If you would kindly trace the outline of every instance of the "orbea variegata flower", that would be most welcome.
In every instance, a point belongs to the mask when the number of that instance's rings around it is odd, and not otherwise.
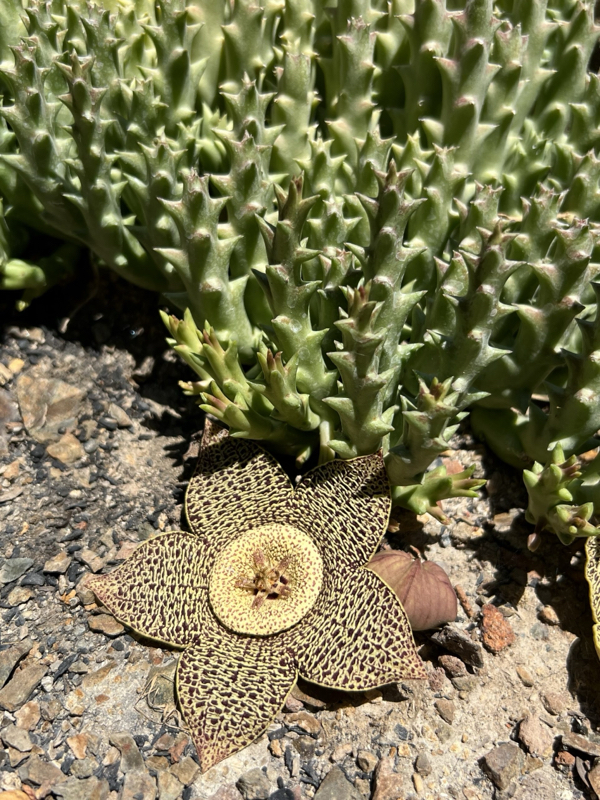
[[[281,708],[299,676],[327,687],[352,691],[369,689],[403,679],[424,677],[424,669],[417,654],[406,614],[392,589],[365,566],[378,547],[387,526],[391,505],[390,489],[381,454],[328,463],[307,473],[295,488],[279,464],[255,443],[229,437],[226,431],[207,421],[198,467],[188,489],[186,507],[191,533],[172,531],[142,543],[125,563],[108,575],[94,576],[87,583],[115,617],[145,636],[185,650],[179,661],[176,681],[179,702],[205,770],[260,736]]]

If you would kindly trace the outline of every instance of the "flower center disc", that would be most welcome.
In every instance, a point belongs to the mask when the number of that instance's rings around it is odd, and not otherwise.
[[[245,533],[225,547],[217,558],[210,577],[209,590],[210,601],[215,614],[225,626],[238,633],[266,636],[286,629],[297,623],[314,604],[321,588],[323,577],[322,559],[314,543],[305,533],[287,525],[269,524]]]

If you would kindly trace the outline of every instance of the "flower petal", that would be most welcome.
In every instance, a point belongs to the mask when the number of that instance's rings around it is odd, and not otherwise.
[[[391,497],[389,483],[381,452],[373,455],[353,459],[349,461],[335,460],[313,469],[305,475],[295,490],[292,515],[289,522],[308,532],[321,548],[326,568],[335,569],[342,565],[357,567],[364,565],[375,552],[387,528],[391,506]]]
[[[177,692],[180,706],[198,752],[203,772],[223,759],[251,743],[262,734],[282,707],[297,678],[297,674],[293,659],[277,639],[260,639],[235,635],[221,628],[211,632],[198,643],[186,650],[180,658],[177,673]]]
[[[366,569],[348,570],[342,568],[330,574],[323,588],[321,599],[300,624],[283,636],[295,657],[299,673],[303,678],[326,687],[352,691],[366,690],[404,679],[425,678],[424,668],[416,650],[408,619],[394,592],[374,573]]]
[[[196,471],[189,484],[186,496],[186,512],[189,524],[193,532],[207,540],[211,558],[235,537],[247,530],[253,529],[265,523],[284,522],[292,495],[292,485],[287,475],[275,460],[254,442],[230,437],[227,432],[207,419]]]
[[[143,635],[174,646],[182,646],[192,643],[208,624],[217,625],[208,606],[208,578],[205,545],[191,533],[175,531],[159,535],[141,544],[123,564],[108,574],[90,576],[85,582],[115,617]]]
[[[600,658],[600,537],[593,536],[588,538],[586,542],[586,552],[587,558],[585,572],[586,578],[589,585],[589,590],[590,604],[594,623],[593,628],[593,639],[597,654]]]

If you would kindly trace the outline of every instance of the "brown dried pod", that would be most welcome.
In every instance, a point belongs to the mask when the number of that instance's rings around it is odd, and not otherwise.
[[[406,612],[413,630],[426,630],[454,620],[457,615],[457,597],[448,577],[444,570],[434,562],[422,561],[417,551],[416,556],[404,551],[387,550],[373,555],[367,567],[380,576],[397,594]]]

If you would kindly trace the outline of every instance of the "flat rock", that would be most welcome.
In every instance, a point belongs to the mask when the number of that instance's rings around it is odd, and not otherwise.
[[[0,736],[5,744],[23,753],[31,751],[33,745],[28,732],[14,725],[9,725],[0,732]]]
[[[357,763],[362,772],[369,773],[373,772],[377,765],[379,760],[375,753],[369,750],[359,750],[357,756]]]
[[[404,788],[404,779],[402,775],[395,772],[394,767],[395,757],[386,757],[381,759],[375,771],[375,790],[372,796],[372,800],[397,800],[398,797],[404,797],[405,793]]]
[[[23,575],[33,564],[33,559],[24,557],[25,558],[18,558],[2,559],[0,562],[0,584],[6,584],[15,581]]]
[[[532,714],[527,716],[520,722],[518,734],[518,739],[524,746],[531,755],[543,758],[551,755],[554,739],[548,727],[541,722],[537,716]]]
[[[93,631],[102,633],[110,637],[115,637],[120,635],[125,631],[124,626],[119,623],[113,616],[106,614],[101,614],[99,615],[94,615],[89,617],[88,622],[89,628]]]
[[[190,785],[195,779],[199,771],[199,767],[196,763],[189,755],[183,758],[176,764],[171,767],[171,771],[184,786]]]
[[[532,687],[534,685],[535,681],[530,672],[523,666],[519,666],[515,669],[520,679],[524,686],[528,687]]]
[[[67,777],[56,765],[43,760],[37,755],[33,755],[18,771],[19,777],[24,781],[28,781],[37,785],[43,785],[48,788],[52,788],[61,783],[67,781]]]
[[[268,800],[270,793],[270,782],[264,772],[258,768],[254,768],[242,775],[237,782],[236,785],[244,800]]]
[[[511,781],[520,775],[524,759],[523,754],[518,746],[510,743],[499,744],[483,757],[482,762],[482,769],[490,778],[497,788],[502,790],[506,789],[509,785]]]
[[[541,697],[542,702],[546,711],[554,716],[557,716],[565,711],[567,708],[568,703],[566,698],[559,692],[548,691],[542,694]]]
[[[156,784],[153,778],[145,771],[135,771],[126,773],[122,791],[118,800],[156,800]]]
[[[465,663],[460,659],[455,656],[449,655],[441,655],[438,659],[439,664],[443,667],[446,672],[451,678],[462,677],[468,674]]]
[[[30,600],[34,596],[34,592],[30,589],[24,586],[16,586],[9,594],[7,598],[8,604],[12,607],[24,604]]]
[[[88,548],[85,548],[79,552],[79,559],[88,566],[93,573],[100,571],[106,562],[94,551]]]
[[[451,700],[445,699],[435,701],[434,706],[437,712],[443,720],[449,724],[453,723],[455,717],[456,709],[454,704]]]
[[[352,784],[348,780],[342,769],[338,766],[333,766],[321,784],[318,790],[314,796],[314,800],[340,800],[341,797],[345,800],[362,800],[361,796]]]
[[[492,653],[497,654],[512,644],[515,640],[515,635],[508,621],[497,607],[490,603],[482,606],[482,619],[481,623],[482,631],[482,640],[485,647]]]
[[[321,723],[313,716],[305,711],[299,711],[299,712],[287,714],[284,717],[284,722],[289,726],[296,726],[312,735],[317,735],[321,730]]]
[[[483,653],[481,645],[477,642],[473,640],[465,633],[457,628],[447,625],[443,629],[432,635],[431,639],[442,647],[458,657],[464,662],[474,667],[480,668],[484,666]]]
[[[29,701],[15,713],[15,717],[17,726],[27,731],[33,731],[36,727],[39,721],[41,713],[39,703],[36,701]]]
[[[30,695],[46,673],[47,667],[40,664],[34,664],[23,669],[16,674],[4,687],[0,692],[0,707],[12,712],[14,712],[28,700]]]
[[[34,644],[30,639],[26,639],[10,647],[5,650],[0,652],[0,688],[3,687],[15,667],[21,658],[28,654]]]
[[[45,444],[59,440],[64,432],[75,427],[77,418],[85,392],[79,388],[63,381],[38,377],[30,372],[21,376],[17,382],[17,396],[22,419],[29,434],[37,441]]]
[[[579,751],[595,757],[600,757],[600,744],[593,742],[578,734],[572,733],[562,734],[562,746]]]
[[[587,776],[589,782],[596,795],[600,797],[600,763],[591,769]]]
[[[72,464],[85,456],[85,451],[80,441],[71,433],[65,433],[58,441],[47,446],[47,454],[56,459],[62,463],[68,465]]]
[[[129,733],[115,733],[111,735],[109,740],[111,744],[118,748],[121,754],[120,770],[126,774],[130,772],[144,770],[144,762],[135,740]]]
[[[63,800],[107,800],[110,792],[108,781],[93,776],[82,780],[75,778],[71,778],[63,783],[54,787],[53,792],[57,797]]]
[[[230,784],[226,786],[221,786],[210,798],[210,800],[241,800],[241,795],[237,789],[234,784]]]
[[[70,565],[72,560],[68,553],[64,552],[61,552],[46,561],[43,568],[43,572],[51,574],[64,574]]]
[[[92,776],[98,768],[99,766],[98,762],[93,758],[87,757],[80,760],[75,760],[71,766],[70,774],[79,779],[86,779]]]
[[[114,403],[110,403],[107,414],[115,420],[119,428],[127,428],[133,426],[133,422],[126,412],[119,406]]]
[[[89,736],[85,733],[79,733],[66,739],[67,744],[77,759],[84,759],[86,755],[87,747],[89,743]]]
[[[180,797],[184,787],[182,783],[171,773],[167,771],[162,771],[158,773],[158,796],[159,800],[178,800]]]

